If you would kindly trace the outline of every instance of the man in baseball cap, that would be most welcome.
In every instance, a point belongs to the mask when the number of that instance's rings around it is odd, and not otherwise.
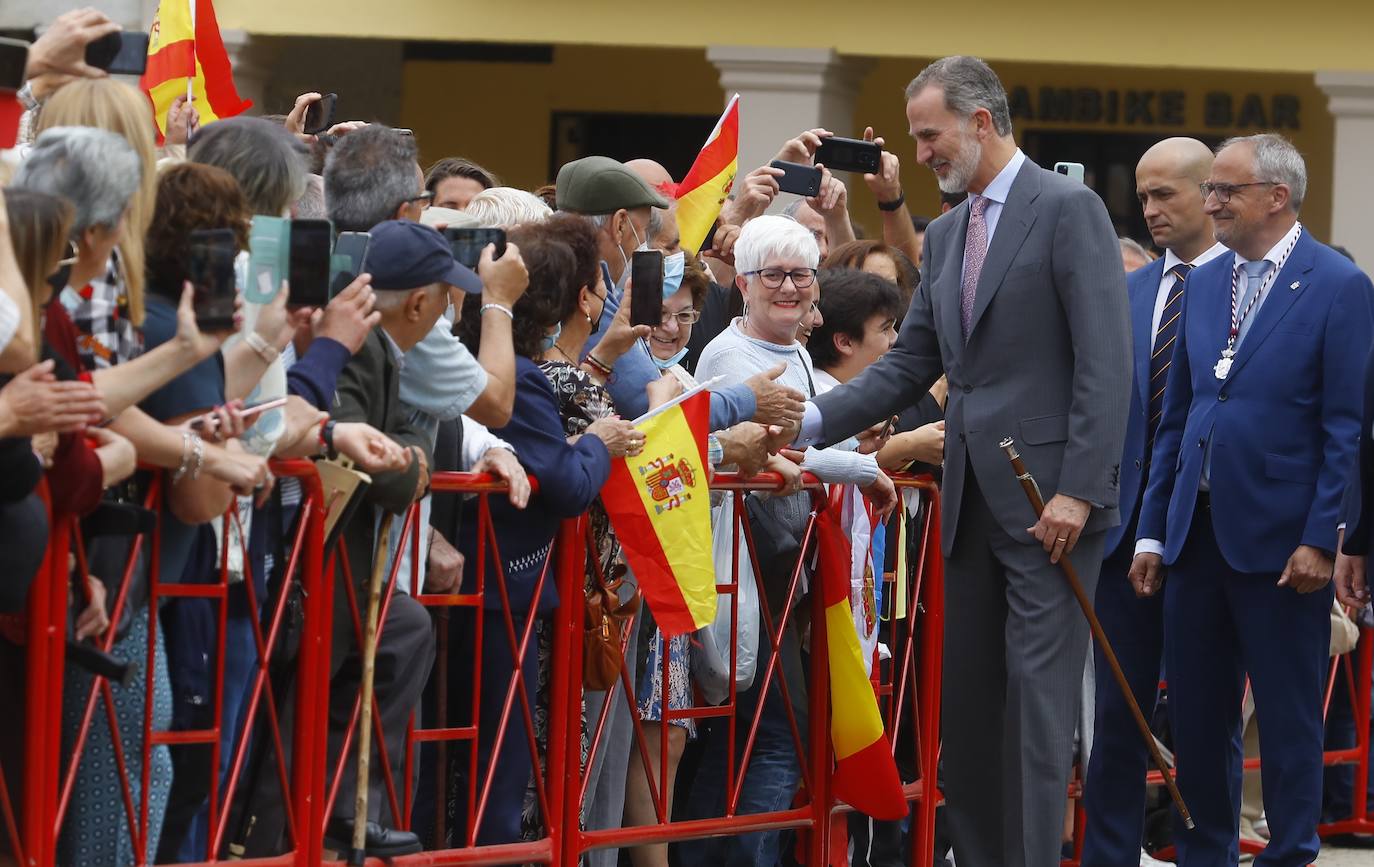
[[[561,168],[556,179],[556,199],[558,210],[597,218],[599,254],[609,267],[612,282],[622,286],[632,253],[637,249],[647,249],[654,209],[668,209],[669,201],[622,163],[604,156],[590,156],[568,163]]]
[[[364,611],[376,540],[375,507],[400,515],[428,489],[432,455],[432,438],[409,421],[399,399],[399,382],[405,354],[431,331],[449,304],[452,287],[477,295],[483,290],[479,276],[453,258],[448,242],[435,229],[407,220],[390,220],[374,225],[365,264],[381,319],[339,376],[332,422],[365,422],[385,433],[410,453],[406,469],[372,475],[365,508],[357,509],[342,533],[354,582],[353,590]],[[377,651],[375,692],[388,755],[404,755],[407,718],[418,701],[435,654],[428,613],[410,596],[400,591],[393,596]],[[360,650],[353,636],[346,594],[335,595],[334,675],[330,689],[329,756],[336,757],[342,748],[345,726],[360,690]],[[421,851],[420,841],[414,833],[381,825],[381,808],[387,798],[383,774],[372,772],[369,782],[366,852],[382,858]],[[325,839],[328,848],[348,852],[356,790],[356,762],[345,762],[345,777]]]

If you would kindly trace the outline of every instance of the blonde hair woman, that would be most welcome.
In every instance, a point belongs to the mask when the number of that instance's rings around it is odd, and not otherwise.
[[[107,130],[124,138],[136,153],[143,169],[139,185],[129,202],[124,232],[103,279],[92,280],[88,287],[70,287],[83,296],[79,302],[69,296],[63,302],[79,327],[123,362],[132,346],[141,346],[141,340],[131,326],[141,326],[144,317],[145,237],[151,221],[157,179],[153,113],[145,95],[132,87],[109,78],[76,80],[60,88],[43,106],[34,130],[35,137],[48,128],[62,126],[88,126]],[[113,362],[96,351],[87,361],[94,367],[103,367]]]

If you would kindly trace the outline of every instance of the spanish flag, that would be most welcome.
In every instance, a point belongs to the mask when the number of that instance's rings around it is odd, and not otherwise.
[[[820,590],[825,609],[825,625],[831,695],[831,732],[836,761],[832,786],[836,797],[875,819],[896,820],[907,816],[908,808],[871,681],[868,677],[850,603],[852,549],[844,529],[841,504],[844,495],[843,488],[832,495],[831,506],[822,512],[817,523],[820,548]]]
[[[683,248],[696,255],[720,213],[723,204],[730,192],[738,165],[739,117],[739,95],[735,93],[682,183],[677,185],[677,219]]]
[[[159,143],[163,140],[168,110],[177,96],[187,92],[187,80],[192,79],[192,97],[202,126],[219,119],[238,115],[252,106],[251,101],[242,100],[236,91],[229,59],[222,40],[211,0],[162,0],[150,29],[147,66],[139,84],[153,104]]]
[[[612,460],[611,474],[602,491],[602,499],[625,555],[664,635],[670,637],[693,631],[714,620],[717,603],[710,518],[709,481],[706,439],[709,431],[710,397],[703,384],[641,418],[634,424],[647,436],[641,454]]]

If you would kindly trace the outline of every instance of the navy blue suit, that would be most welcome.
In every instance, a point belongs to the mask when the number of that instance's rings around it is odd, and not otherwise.
[[[1162,258],[1126,276],[1132,326],[1133,379],[1123,456],[1120,464],[1121,524],[1107,531],[1106,552],[1095,597],[1095,609],[1142,710],[1148,719],[1156,702],[1163,642],[1163,597],[1137,598],[1127,576],[1133,555],[1137,515],[1149,462],[1147,450],[1150,362],[1153,344],[1153,314],[1165,266]],[[1146,789],[1144,779],[1148,754],[1125,700],[1099,648],[1095,648],[1097,670],[1093,750],[1085,786],[1086,833],[1081,863],[1084,867],[1115,867],[1136,862],[1141,844]]]
[[[1170,576],[1164,586],[1165,646],[1180,788],[1198,825],[1192,832],[1177,826],[1178,860],[1185,867],[1236,863],[1239,794],[1232,741],[1238,732],[1245,677],[1249,676],[1258,716],[1263,766],[1264,800],[1272,839],[1256,866],[1309,865],[1317,856],[1322,789],[1323,685],[1327,664],[1332,587],[1302,595],[1276,581],[1299,544],[1334,551],[1340,502],[1360,434],[1361,396],[1350,384],[1359,382],[1374,331],[1374,286],[1353,264],[1304,232],[1264,298],[1223,382],[1212,373],[1229,333],[1233,255],[1225,255],[1195,270],[1189,278],[1148,482],[1139,520],[1138,537],[1163,541]],[[1200,493],[1210,449],[1210,495]]]

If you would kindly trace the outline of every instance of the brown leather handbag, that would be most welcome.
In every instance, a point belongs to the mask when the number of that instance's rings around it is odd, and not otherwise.
[[[595,575],[586,591],[585,606],[583,676],[584,688],[595,691],[608,690],[618,680],[623,663],[622,637],[624,624],[631,619],[639,609],[641,598],[639,589],[624,603],[619,602],[618,591],[624,579],[618,579],[608,584]]]

